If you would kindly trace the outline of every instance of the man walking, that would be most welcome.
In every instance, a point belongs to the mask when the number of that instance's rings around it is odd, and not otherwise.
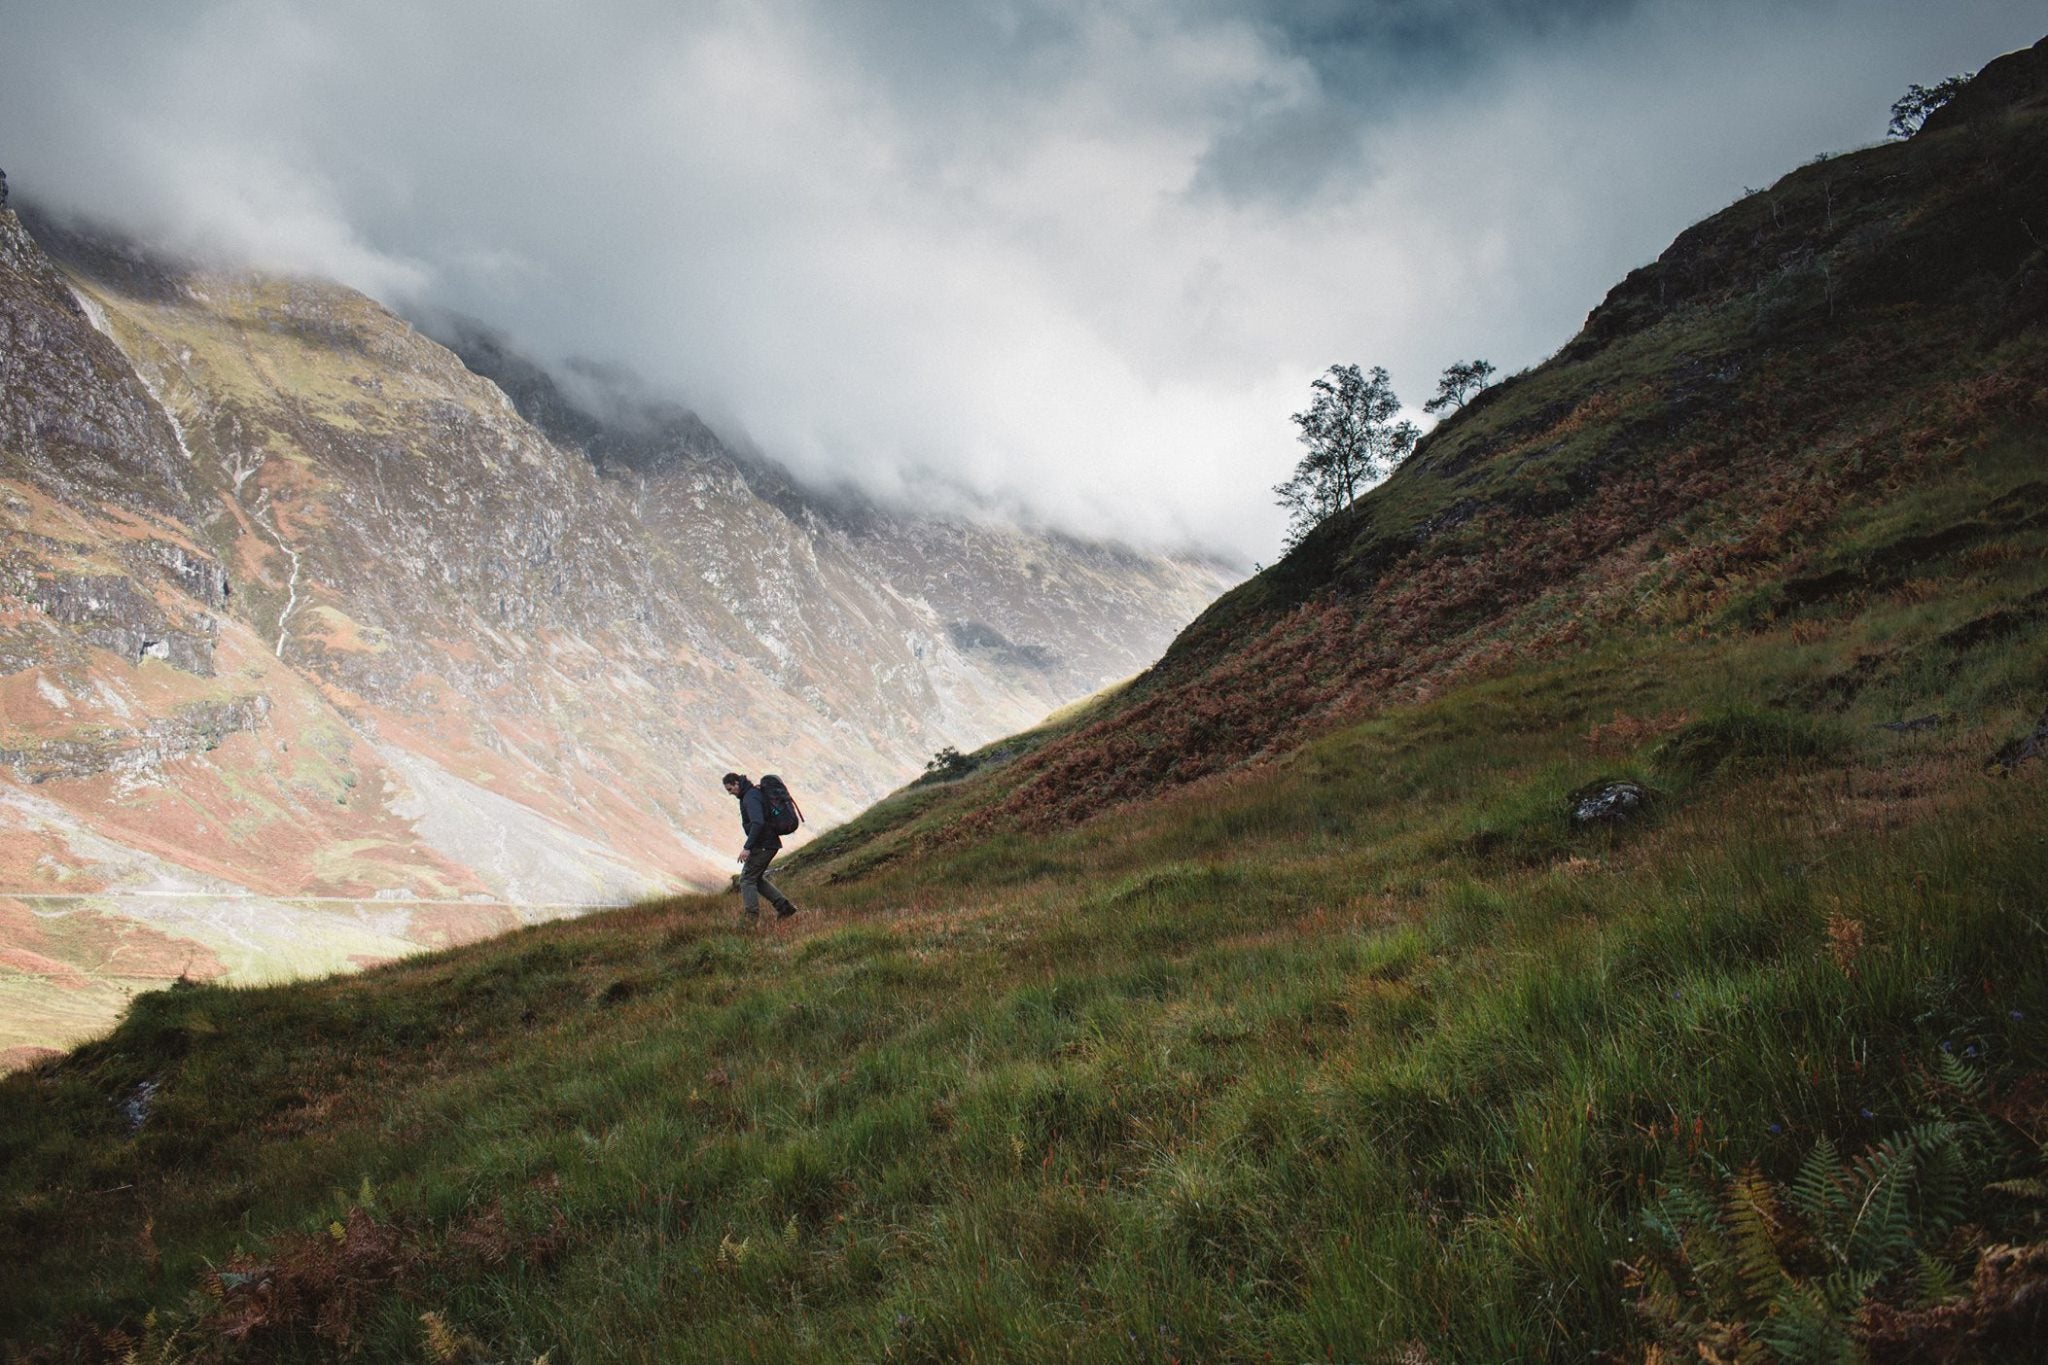
[[[737,798],[746,842],[740,857],[742,864],[739,880],[744,920],[749,923],[758,922],[760,896],[764,895],[775,908],[778,921],[794,915],[798,909],[766,877],[767,869],[782,846],[780,837],[770,825],[761,791],[748,777],[737,773],[727,773],[723,780],[725,790]]]

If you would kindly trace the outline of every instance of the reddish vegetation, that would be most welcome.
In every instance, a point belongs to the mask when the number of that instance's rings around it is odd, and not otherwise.
[[[101,877],[86,872],[86,863],[50,831],[7,828],[0,842],[0,888],[16,890],[46,890],[70,892],[90,892],[102,889],[105,884]],[[0,900],[0,922],[4,922],[6,902]]]
[[[73,966],[48,956],[51,947],[48,936],[27,905],[15,899],[0,899],[0,967],[46,978],[67,989],[81,989],[88,984],[86,978]]]
[[[96,504],[96,510],[120,537],[136,542],[159,541],[173,544],[200,557],[207,557],[206,552],[189,536],[175,519],[163,516],[143,516],[110,501],[103,500]]]
[[[268,1260],[236,1255],[223,1270],[208,1272],[206,1293],[218,1303],[206,1325],[229,1340],[255,1345],[308,1330],[335,1347],[346,1348],[358,1333],[361,1316],[380,1307],[393,1289],[401,1292],[431,1274],[442,1276],[496,1267],[515,1261],[538,1270],[555,1260],[567,1240],[567,1227],[558,1212],[552,1225],[540,1232],[523,1232],[510,1226],[501,1203],[495,1201],[439,1231],[382,1221],[358,1207],[321,1234],[273,1236]],[[107,1344],[118,1359],[120,1342]]]
[[[0,967],[47,978],[64,990],[84,990],[91,983],[85,975],[69,965],[24,949],[0,947]]]
[[[150,925],[70,902],[61,915],[47,922],[40,920],[19,900],[0,899],[0,965],[51,979],[67,989],[82,989],[94,978],[155,979],[210,979],[223,974],[226,968],[212,950],[196,941],[168,935]]]
[[[150,926],[110,914],[87,912],[78,917],[73,955],[97,977],[209,980],[224,975],[226,968],[214,951],[202,943],[168,935]]]
[[[2048,1242],[2021,1246],[1994,1246],[1983,1249],[1967,1296],[1927,1308],[1909,1309],[1874,1301],[1864,1311],[1858,1330],[1869,1359],[1877,1365],[1915,1365],[1984,1360],[2034,1358],[2048,1332]]]
[[[32,670],[0,678],[0,716],[5,716],[6,726],[0,730],[0,740],[14,737],[45,736],[64,733],[74,722],[76,717],[59,706],[36,685],[41,674]]]
[[[47,782],[43,790],[75,811],[89,812],[91,828],[106,837],[208,876],[274,895],[334,894],[367,896],[392,883],[418,886],[432,872],[426,889],[438,894],[465,895],[485,889],[470,875],[420,843],[409,825],[384,804],[381,781],[362,782],[346,802],[337,802],[329,778],[317,787],[298,782],[290,755],[306,743],[295,725],[295,699],[281,692],[265,734],[231,734],[212,752],[169,761],[163,782],[130,791],[116,773]],[[357,770],[374,774],[380,767],[373,753],[352,741],[346,756]],[[352,847],[353,877],[340,877],[325,860],[337,846]],[[281,758],[273,748],[282,736],[288,753]],[[250,800],[254,778],[266,785]],[[381,865],[392,869],[387,878],[375,873]]]
[[[16,899],[0,898],[0,945],[15,948],[41,947],[46,937],[27,905]]]
[[[515,912],[502,907],[480,905],[420,906],[413,914],[409,937],[425,946],[437,948],[472,942],[517,928],[521,922]]]
[[[1613,427],[1576,493],[1567,478],[1550,492],[1464,507],[1457,525],[1361,539],[1354,560],[1390,559],[1376,574],[1341,569],[1325,587],[1285,614],[1247,622],[1252,638],[1209,638],[1132,690],[1138,701],[1015,765],[1010,796],[958,826],[961,838],[1005,828],[1053,827],[1295,745],[1384,704],[1423,699],[1453,681],[1486,675],[1512,660],[1567,651],[1620,624],[1692,628],[1758,582],[1798,572],[1803,553],[1849,499],[1890,494],[1996,427],[2048,413],[2048,372],[2006,372],[1928,386],[1911,427],[1902,430],[1845,418],[1841,394],[1879,392],[1892,376],[1934,371],[1939,359],[1911,341],[1854,337],[1812,357],[1797,389],[1769,372],[1747,381],[1720,410],[1642,451],[1636,430],[1658,428],[1665,399],[1640,387],[1600,410]],[[1583,405],[1517,446],[1553,444],[1588,421]],[[1413,475],[1442,477],[1424,463]]]
[[[1594,751],[1624,753],[1636,749],[1647,741],[1671,734],[1684,727],[1693,718],[1687,711],[1675,711],[1649,717],[1638,717],[1624,713],[1616,715],[1609,722],[1592,725],[1586,736],[1587,746]]]
[[[241,529],[234,546],[235,558],[230,575],[238,582],[258,582],[271,589],[281,590],[285,584],[272,570],[274,564],[282,564],[285,558],[272,541],[254,525],[240,502],[223,492],[218,501]]]

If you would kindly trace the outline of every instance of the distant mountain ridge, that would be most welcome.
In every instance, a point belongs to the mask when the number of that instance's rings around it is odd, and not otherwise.
[[[1015,533],[959,517],[889,508],[849,485],[823,491],[805,485],[757,453],[738,453],[695,413],[671,401],[655,398],[637,379],[585,365],[578,377],[601,396],[595,404],[574,395],[546,368],[519,354],[506,338],[475,320],[449,319],[428,328],[475,372],[498,383],[525,417],[560,447],[583,451],[606,477],[656,484],[693,465],[735,470],[754,496],[784,514],[798,535],[833,541],[940,611],[950,643],[1003,669],[1007,665],[1046,675],[1069,701],[1152,662],[1125,642],[1125,621],[1145,619],[1160,562],[1181,563],[1227,582],[1241,575],[1228,560],[1197,555],[1164,556],[1048,530]],[[1020,548],[1026,557],[1022,571],[1035,588],[1055,559],[1086,565],[1095,576],[1085,591],[1100,594],[1100,614],[1085,610],[1085,599],[1054,581],[1051,598],[1014,590],[1017,565],[1004,562]],[[1046,564],[1032,564],[1039,544],[1050,548]]]
[[[116,1014],[126,991],[163,973],[324,971],[519,923],[523,906],[618,901],[726,875],[732,813],[715,777],[729,768],[789,772],[815,821],[829,825],[904,779],[940,746],[979,743],[1141,668],[1230,577],[1225,566],[868,507],[838,516],[772,469],[742,461],[689,413],[649,407],[628,423],[593,415],[538,368],[471,328],[468,351],[504,388],[366,297],[332,284],[172,263],[94,231],[0,212],[0,794],[0,895],[183,892],[242,897],[233,916],[114,899],[64,902],[67,925],[95,944],[157,936],[126,958],[67,948],[43,902],[2,901],[0,988],[17,994],[0,1047],[43,1040],[37,1019]],[[305,914],[282,897],[359,898],[368,908]]]

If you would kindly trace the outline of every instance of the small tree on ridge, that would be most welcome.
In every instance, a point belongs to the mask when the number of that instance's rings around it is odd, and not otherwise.
[[[1292,512],[1287,541],[1294,546],[1322,520],[1353,503],[1376,479],[1391,471],[1412,449],[1419,433],[1411,422],[1395,421],[1401,408],[1385,368],[1375,367],[1368,377],[1356,365],[1334,366],[1311,384],[1313,398],[1308,410],[1291,415],[1306,451],[1289,480],[1274,487],[1278,503]]]
[[[1439,381],[1437,395],[1423,406],[1426,413],[1435,414],[1453,407],[1462,407],[1471,396],[1486,387],[1496,368],[1491,363],[1482,359],[1455,363],[1445,370]]]
[[[1916,83],[1909,85],[1907,92],[1892,105],[1888,136],[1895,139],[1909,138],[1917,133],[1929,115],[1954,99],[1969,82],[1972,76],[1965,74],[1950,77],[1929,88]]]

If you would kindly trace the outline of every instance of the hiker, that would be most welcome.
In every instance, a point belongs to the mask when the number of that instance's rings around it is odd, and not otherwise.
[[[769,822],[762,792],[745,774],[729,773],[723,779],[724,789],[738,799],[746,843],[739,857],[743,865],[739,877],[743,917],[750,923],[758,921],[760,895],[764,894],[775,908],[778,921],[797,913],[797,907],[766,878],[766,871],[781,847],[781,840]]]

